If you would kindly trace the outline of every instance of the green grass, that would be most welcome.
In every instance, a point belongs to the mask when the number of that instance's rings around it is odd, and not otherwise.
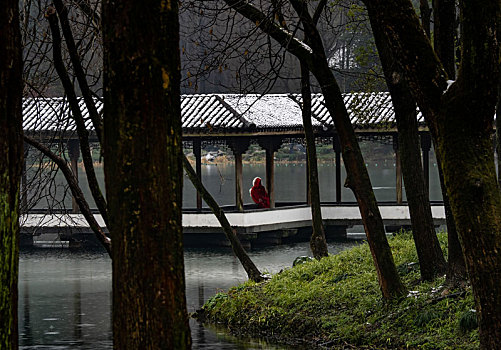
[[[412,293],[398,301],[383,302],[368,245],[364,244],[330,257],[317,261],[303,263],[273,276],[271,280],[258,284],[248,282],[232,289],[226,294],[220,293],[211,298],[204,306],[200,314],[205,322],[224,325],[234,332],[247,335],[271,337],[281,343],[303,341],[307,343],[337,345],[348,344],[378,348],[443,349],[478,349],[478,334],[470,289],[458,296],[444,298],[442,294],[444,281],[443,276],[432,282],[421,283],[414,245],[410,234],[401,234],[390,239],[395,262],[404,282]],[[445,234],[440,234],[439,238],[444,249],[447,239]],[[449,295],[459,295],[458,291],[451,290]]]

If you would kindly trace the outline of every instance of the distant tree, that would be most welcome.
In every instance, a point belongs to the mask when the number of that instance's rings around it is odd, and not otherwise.
[[[500,72],[500,58],[499,35],[501,16],[501,4],[500,0],[470,1],[460,1],[461,49],[461,59],[456,81],[449,79],[418,19],[410,1],[406,0],[387,1],[381,0],[363,0],[368,9],[373,30],[387,37],[393,57],[404,72],[406,79],[436,141],[437,156],[443,169],[444,180],[461,243],[462,249],[473,290],[479,321],[479,336],[482,349],[498,349],[501,336],[501,273],[501,193],[495,170],[492,138]]]
[[[109,214],[109,227],[112,238],[113,282],[113,327],[114,349],[187,349],[192,346],[186,307],[181,213],[182,199],[182,166],[180,96],[180,76],[178,2],[173,0],[140,2],[129,0],[117,2],[104,0],[102,15],[104,51],[104,123],[105,177]]]
[[[22,93],[23,92],[21,42],[19,23],[19,2],[15,0],[7,0],[0,7],[0,104],[0,245],[0,348],[8,350],[18,348],[18,319],[17,315],[18,299],[19,228],[19,194],[23,152],[22,129]]]

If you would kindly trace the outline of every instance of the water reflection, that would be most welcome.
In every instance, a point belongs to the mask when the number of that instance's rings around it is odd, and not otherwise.
[[[68,250],[33,250],[21,253],[20,260],[19,291],[19,325],[21,349],[112,349],[111,299],[111,262],[107,255],[101,252],[72,252]],[[210,250],[188,249],[185,253],[186,285],[188,312],[192,312],[201,307],[206,300],[216,293],[246,280],[246,273],[229,250],[215,249]],[[221,331],[206,328],[191,319],[190,323],[194,349],[285,349],[254,340],[242,340],[231,337]],[[274,247],[251,252],[251,258],[262,271],[277,272],[290,266],[295,257],[302,255],[311,255],[307,242]],[[353,239],[329,244],[329,251],[333,254],[357,243]]]

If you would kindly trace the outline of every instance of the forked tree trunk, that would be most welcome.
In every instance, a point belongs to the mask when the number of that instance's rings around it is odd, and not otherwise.
[[[318,167],[317,163],[315,139],[311,119],[311,94],[309,74],[308,68],[303,64],[301,64],[301,82],[302,104],[302,118],[306,141],[308,186],[309,190],[312,220],[312,234],[310,240],[310,247],[315,259],[319,260],[323,257],[328,256],[328,251],[322,219],[319,188]]]
[[[477,309],[479,313],[481,345],[485,349],[493,349],[498,347],[501,336],[501,253],[501,197],[495,173],[491,135],[492,125],[476,127],[472,125],[467,106],[457,101],[451,102],[444,117],[448,122],[446,127],[440,125],[440,134],[448,136],[439,141],[439,148],[440,156],[443,160],[444,177],[447,187],[449,197],[460,236],[469,277],[473,286]],[[469,133],[460,129],[465,128]]]
[[[113,336],[115,349],[187,349],[191,347],[190,333],[186,306],[181,215],[182,195],[182,167],[180,97],[180,75],[178,7],[178,1],[141,1],[125,0],[120,2],[108,1],[103,2],[104,78],[105,177],[112,239],[113,283]]]
[[[398,141],[402,165],[402,169],[412,226],[412,232],[420,265],[421,279],[430,280],[446,272],[446,263],[435,231],[427,187],[425,182],[421,157],[416,110],[416,105],[404,79],[402,70],[394,62],[385,37],[376,31],[374,34],[385,77],[392,99],[398,130]]]
[[[13,350],[18,349],[18,319],[17,315],[18,297],[18,289],[19,225],[19,203],[20,183],[23,159],[22,116],[22,68],[21,41],[19,23],[18,0],[8,0],[0,5],[0,53],[0,196],[0,338],[0,349]]]
[[[405,72],[414,96],[430,127],[437,137],[437,158],[440,159],[449,198],[459,234],[464,257],[472,286],[479,320],[479,336],[482,349],[498,349],[501,336],[501,248],[501,195],[495,172],[492,139],[493,124],[500,71],[499,61],[500,57],[499,39],[496,35],[500,27],[501,13],[501,2],[485,0],[473,2],[461,1],[462,49],[461,66],[455,83],[448,87],[446,74],[432,49],[429,41],[424,34],[409,0],[395,0],[390,3],[383,0],[363,0],[369,11],[373,31],[381,31],[390,39],[393,55]]]

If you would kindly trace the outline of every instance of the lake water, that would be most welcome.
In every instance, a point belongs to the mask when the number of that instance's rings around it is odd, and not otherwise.
[[[111,304],[111,259],[103,252],[72,252],[68,250],[39,250],[21,251],[19,278],[19,317],[20,349],[112,349]],[[206,300],[218,292],[225,290],[246,280],[246,274],[238,261],[229,250],[211,250],[189,249],[185,251],[185,268],[187,303],[188,311],[192,312],[201,307]],[[194,349],[285,349],[285,347],[275,346],[259,340],[243,340],[232,337],[222,331],[205,328],[193,319],[190,323]],[[290,266],[296,256],[311,255],[307,242],[278,246],[249,252],[251,258],[262,271],[277,272]],[[361,242],[356,239],[329,243],[329,253],[334,254]]]
[[[96,252],[74,252],[57,250],[34,250],[21,252],[19,283],[19,318],[20,344],[22,349],[112,349],[111,316],[111,263],[107,255]],[[246,280],[246,274],[236,258],[227,250],[190,250],[185,251],[186,287],[188,311],[192,312],[201,306],[210,296]],[[306,167],[304,163],[275,163],[276,202],[306,201]],[[235,200],[234,166],[230,163],[221,163],[216,160],[202,166],[202,180],[220,205],[233,205]],[[283,349],[256,340],[248,341],[233,338],[222,332],[205,328],[192,320],[190,323],[194,349]],[[250,252],[251,257],[262,271],[276,272],[288,267],[297,256],[311,255],[307,243],[290,244]],[[71,208],[71,198],[62,176],[59,172],[55,179],[46,178],[37,185],[32,186],[29,198],[37,197],[38,201],[30,201],[33,208]],[[366,164],[377,199],[381,201],[394,201],[396,197],[395,190],[395,165],[393,159],[374,159]],[[322,201],[334,201],[336,197],[335,188],[335,162],[331,160],[319,164],[320,193]],[[437,166],[433,154],[430,154],[430,200],[441,200]],[[244,188],[250,188],[252,180],[256,175],[265,178],[265,164],[243,164]],[[195,207],[196,191],[185,176],[183,199],[183,207]],[[83,167],[78,167],[81,186],[92,207],[96,206],[90,198]],[[329,243],[329,250],[332,254],[353,245],[356,241]],[[28,169],[28,179],[43,179],[47,172],[36,173],[36,166]],[[342,187],[342,201],[355,201],[351,191]],[[103,167],[96,167],[97,177],[104,191]],[[245,190],[244,203],[252,203]],[[342,167],[342,184],[347,175]]]

